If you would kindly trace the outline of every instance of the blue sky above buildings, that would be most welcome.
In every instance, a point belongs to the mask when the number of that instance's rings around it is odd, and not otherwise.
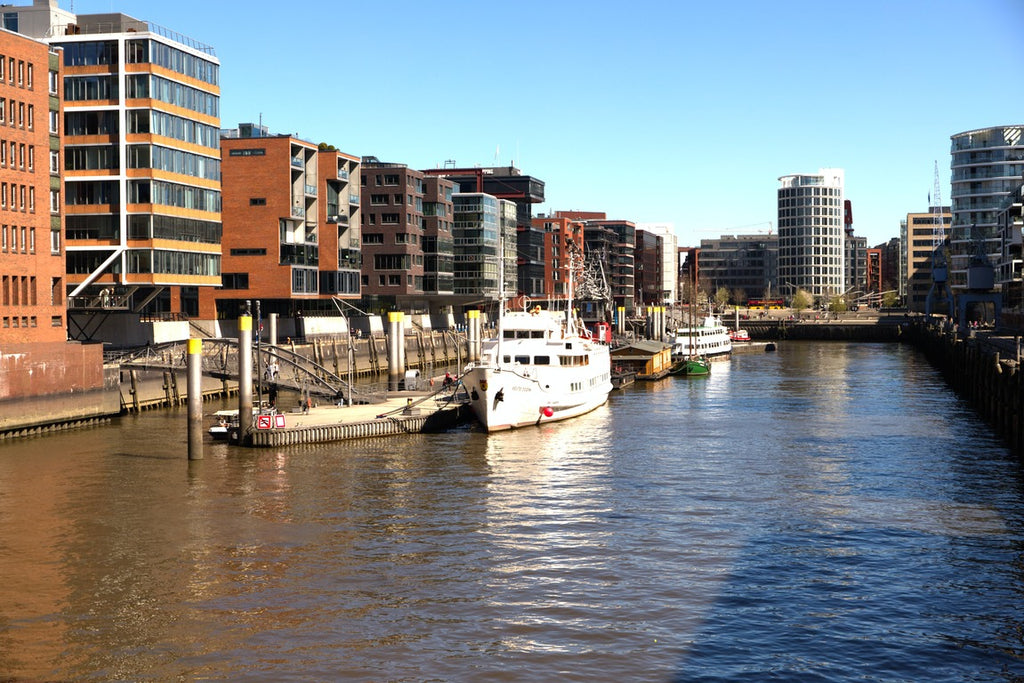
[[[288,4],[207,1],[61,0],[61,6],[79,13],[120,12],[161,25],[213,46],[222,64],[222,127],[261,121],[271,130],[417,168],[511,164],[546,182],[547,201],[539,210],[605,211],[611,218],[674,223],[681,245],[696,245],[702,238],[775,229],[777,177],[831,166],[845,169],[847,198],[853,201],[855,231],[873,245],[896,236],[906,212],[926,211],[938,161],[944,203],[949,203],[949,136],[969,129],[1023,123],[1024,0],[863,0],[856,2],[725,0],[716,3],[525,0],[510,3],[310,0]]]

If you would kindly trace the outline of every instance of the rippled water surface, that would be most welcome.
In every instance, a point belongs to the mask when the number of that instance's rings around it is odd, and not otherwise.
[[[0,680],[503,681],[1024,681],[1024,491],[1021,466],[949,390],[920,356],[896,345],[792,344],[773,354],[738,355],[704,379],[670,379],[617,392],[605,407],[576,421],[489,436],[472,430],[279,450],[240,450],[209,443],[203,462],[186,461],[184,412],[149,413],[90,430],[0,445]]]

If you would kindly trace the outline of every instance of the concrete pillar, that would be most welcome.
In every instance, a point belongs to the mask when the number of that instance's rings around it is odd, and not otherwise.
[[[242,314],[239,319],[238,324],[239,334],[238,338],[239,412],[239,421],[240,435],[238,443],[246,442],[252,427],[253,392],[252,366],[252,317],[248,314]]]
[[[272,346],[276,346],[278,341],[278,323],[279,313],[270,313],[268,316],[268,344]]]
[[[476,309],[472,309],[467,312],[467,338],[469,347],[468,352],[470,362],[475,362],[480,360],[480,311]]]
[[[621,306],[617,308],[617,316],[616,321],[617,329],[617,333],[621,335],[625,333],[625,307]]]
[[[197,338],[190,338],[187,342],[187,360],[188,442],[188,460],[203,460],[203,404],[201,380],[202,374],[202,340]]]

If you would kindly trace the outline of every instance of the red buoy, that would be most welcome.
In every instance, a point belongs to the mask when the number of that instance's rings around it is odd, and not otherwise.
[[[542,410],[543,415],[546,417],[551,417],[553,414],[553,409],[549,406],[545,406]]]

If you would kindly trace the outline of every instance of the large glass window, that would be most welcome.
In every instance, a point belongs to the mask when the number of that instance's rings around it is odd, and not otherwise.
[[[219,96],[158,76],[142,74],[128,76],[127,82],[127,98],[152,98],[170,104],[215,117],[219,117]]]
[[[64,79],[64,95],[65,101],[103,100],[114,100],[118,98],[117,77],[110,75],[92,75],[88,76],[69,76]]]
[[[117,41],[97,41],[95,42],[79,42],[62,44],[65,66],[112,65],[118,63]]]
[[[85,170],[118,169],[118,157],[117,150],[109,146],[98,146],[72,147],[65,147],[65,170]]]
[[[148,39],[126,40],[126,63],[151,63],[210,84],[217,85],[219,81],[219,66],[215,63],[160,42]]]
[[[219,149],[219,131],[216,127],[162,112],[154,111],[148,109],[128,110],[128,133],[150,133],[204,146],[213,149]]]
[[[94,111],[86,112],[70,111],[65,113],[65,134],[70,135],[98,135],[117,134],[118,128],[117,111]]]

